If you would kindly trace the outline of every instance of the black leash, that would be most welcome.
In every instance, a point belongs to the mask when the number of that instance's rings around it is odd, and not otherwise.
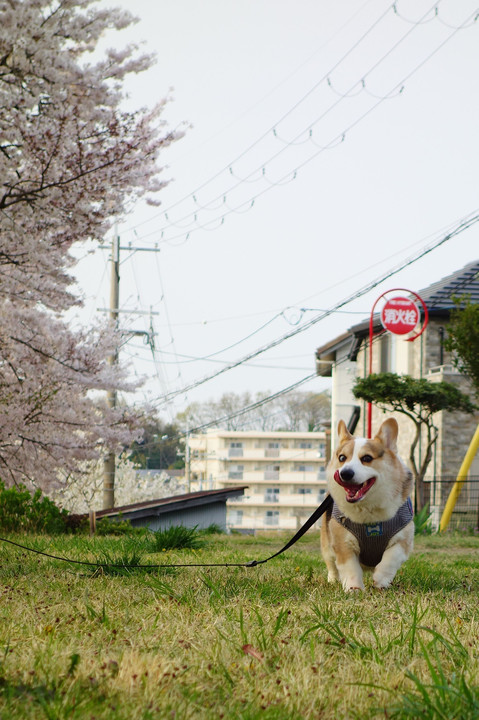
[[[332,507],[333,503],[331,496],[327,495],[319,507],[313,513],[287,544],[274,554],[262,560],[254,560],[242,563],[196,563],[174,564],[141,564],[131,565],[95,562],[75,560],[51,554],[29,547],[20,544],[6,538],[0,537],[0,541],[5,542],[25,550],[50,558],[74,564],[86,565],[95,567],[133,569],[133,568],[150,569],[177,567],[181,568],[192,567],[255,567],[258,565],[263,564],[283,553],[300,539],[319,518]]]
[[[269,557],[258,561],[256,559],[242,565],[246,567],[254,567],[258,565],[263,564],[276,557],[284,552],[299,540],[316,521],[333,506],[333,498],[329,495],[327,495],[321,504],[313,513],[303,525],[284,547]]]

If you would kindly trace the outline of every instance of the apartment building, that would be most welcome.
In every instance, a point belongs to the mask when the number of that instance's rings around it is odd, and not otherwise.
[[[253,532],[257,530],[285,529],[294,530],[304,522],[324,498],[326,491],[327,438],[325,432],[224,431],[215,429],[189,437],[190,486],[192,491],[226,488],[239,484],[247,486],[244,496],[227,500],[227,527],[244,532]]]

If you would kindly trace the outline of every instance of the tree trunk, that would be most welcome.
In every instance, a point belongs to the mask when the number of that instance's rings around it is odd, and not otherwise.
[[[437,439],[437,432],[433,432],[436,428],[425,423],[427,430],[427,443],[424,456],[420,466],[416,463],[415,454],[415,450],[419,442],[422,423],[416,423],[416,434],[410,450],[410,461],[412,466],[415,479],[415,513],[420,512],[426,503],[424,478],[428,467],[432,459],[432,449]]]

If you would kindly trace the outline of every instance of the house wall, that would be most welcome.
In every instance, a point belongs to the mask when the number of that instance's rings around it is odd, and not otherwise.
[[[355,407],[359,404],[352,392],[352,388],[357,372],[357,363],[352,361],[348,360],[349,344],[338,350],[336,357],[336,362],[332,379],[332,395],[335,399],[332,405],[331,420],[331,426],[332,430],[331,434],[332,452],[337,445],[337,429],[339,420],[343,420],[347,424]]]
[[[438,475],[445,478],[455,478],[463,460],[471,439],[479,422],[479,413],[471,414],[456,412],[452,413],[440,412],[435,417],[435,422],[439,430],[436,453],[440,460],[440,465],[438,469]],[[427,378],[433,382],[445,381],[455,385],[462,393],[471,394],[471,385],[465,376],[457,372],[450,366],[446,365],[429,374]],[[470,474],[474,474],[473,467]]]
[[[446,325],[444,319],[430,318],[428,326],[423,334],[416,341],[408,342],[399,336],[392,337],[389,341],[386,334],[375,338],[373,345],[373,372],[391,371],[400,374],[408,374],[414,377],[424,377],[434,382],[447,381],[455,384],[465,393],[472,395],[471,385],[468,380],[453,368],[451,356],[441,345]],[[433,459],[427,471],[426,480],[431,480],[454,476],[461,464],[479,420],[479,414],[470,415],[463,413],[438,412],[433,418],[440,433],[434,449]],[[392,415],[397,419],[399,427],[398,447],[400,456],[409,464],[409,452],[415,433],[414,423],[402,413],[386,413],[373,406],[372,411],[372,431],[374,436],[383,420]],[[355,367],[358,376],[363,377],[367,374],[369,363],[369,350],[367,340],[362,344]],[[367,405],[361,401],[356,401],[361,407],[361,420],[356,434],[366,435]],[[421,461],[425,446],[425,432],[423,434],[416,453],[417,462]],[[477,457],[470,474],[479,474],[479,459]],[[389,343],[389,366],[384,366],[384,360],[388,354],[382,346]],[[334,392],[335,385],[333,380],[333,404],[337,402]],[[333,367],[333,378],[337,369]]]

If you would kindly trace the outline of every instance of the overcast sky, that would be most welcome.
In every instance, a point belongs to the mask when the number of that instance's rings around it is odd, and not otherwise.
[[[139,204],[118,224],[122,246],[159,247],[160,253],[122,251],[120,296],[122,310],[154,311],[155,353],[137,336],[122,347],[121,360],[133,362],[132,373],[150,378],[139,396],[156,403],[164,419],[170,419],[189,402],[218,398],[224,392],[280,391],[314,372],[314,350],[366,317],[378,295],[391,288],[406,288],[416,292],[479,257],[479,222],[323,321],[244,364],[164,403],[161,396],[188,386],[297,329],[325,310],[334,307],[446,234],[448,230],[478,210],[479,30],[474,1],[372,0],[135,0],[101,0],[101,5],[127,7],[141,19],[132,29],[117,34],[110,44],[145,40],[145,49],[157,53],[157,65],[128,84],[129,107],[152,106],[168,94],[172,97],[163,114],[170,128],[188,122],[187,135],[163,154],[163,178],[173,180],[161,193],[161,208]],[[78,264],[78,278],[87,305],[81,321],[94,319],[109,302],[108,251],[100,250]],[[122,327],[148,331],[150,320],[147,315],[122,313]],[[318,392],[328,387],[325,379],[314,379],[300,388]]]

